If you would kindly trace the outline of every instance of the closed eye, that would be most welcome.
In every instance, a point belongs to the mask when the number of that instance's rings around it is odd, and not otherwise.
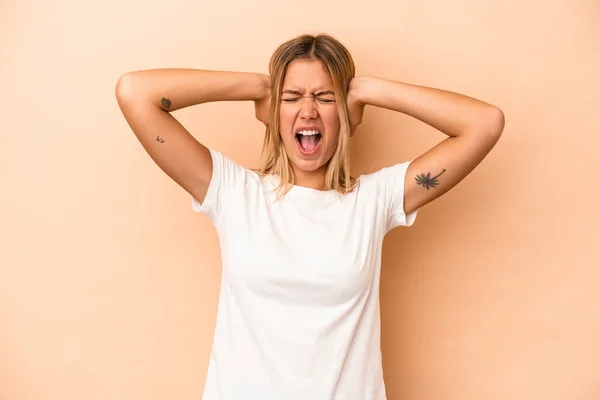
[[[330,99],[318,98],[317,96],[316,100],[322,103],[332,103],[336,101],[332,99]],[[301,98],[286,98],[281,100],[284,102],[286,102],[290,103],[298,101]]]

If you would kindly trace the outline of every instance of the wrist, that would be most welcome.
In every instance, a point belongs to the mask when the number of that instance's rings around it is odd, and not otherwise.
[[[380,79],[374,77],[366,76],[364,77],[359,77],[356,83],[356,94],[358,101],[364,105],[373,105],[378,96],[379,90]]]
[[[257,87],[256,95],[254,100],[260,100],[269,97],[271,94],[271,87],[270,89],[271,84],[270,80],[271,80],[269,75],[261,74],[256,74],[258,82]]]

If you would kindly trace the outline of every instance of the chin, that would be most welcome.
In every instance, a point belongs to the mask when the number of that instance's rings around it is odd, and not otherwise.
[[[294,160],[294,165],[295,163],[296,167],[304,171],[308,172],[312,172],[318,170],[326,164],[327,163],[320,162],[322,161],[318,159],[312,160],[305,160],[302,159],[298,160]]]

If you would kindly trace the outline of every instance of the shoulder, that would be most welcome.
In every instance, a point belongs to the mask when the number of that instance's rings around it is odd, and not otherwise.
[[[250,179],[256,181],[258,181],[260,177],[259,173],[255,170],[244,166],[239,162],[225,155],[221,152],[214,149],[209,148],[213,161],[216,166],[216,171],[214,172],[226,177],[228,177],[233,180],[246,179]]]
[[[363,189],[377,197],[379,203],[383,205],[386,213],[387,224],[386,231],[400,225],[409,226],[413,224],[416,216],[416,210],[407,214],[404,209],[405,193],[405,184],[407,177],[408,169],[412,162],[411,160],[398,163],[390,166],[384,167],[372,173],[361,176],[361,183],[365,183]]]
[[[400,182],[403,186],[405,176],[409,166],[413,160],[408,160],[391,165],[383,167],[373,172],[364,174],[359,176],[359,182],[368,186],[373,186],[380,187],[383,185],[396,185]]]
[[[209,148],[213,164],[212,175],[206,195],[203,201],[193,198],[193,209],[197,212],[204,212],[210,215],[215,221],[219,219],[221,214],[246,197],[252,189],[258,187],[259,177],[257,173],[235,161],[217,150]]]

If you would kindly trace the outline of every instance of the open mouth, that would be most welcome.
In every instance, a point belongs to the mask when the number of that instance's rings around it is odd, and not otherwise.
[[[322,136],[321,133],[315,130],[308,131],[306,130],[302,130],[297,132],[295,136],[300,148],[301,152],[308,154],[313,154],[316,150]]]

